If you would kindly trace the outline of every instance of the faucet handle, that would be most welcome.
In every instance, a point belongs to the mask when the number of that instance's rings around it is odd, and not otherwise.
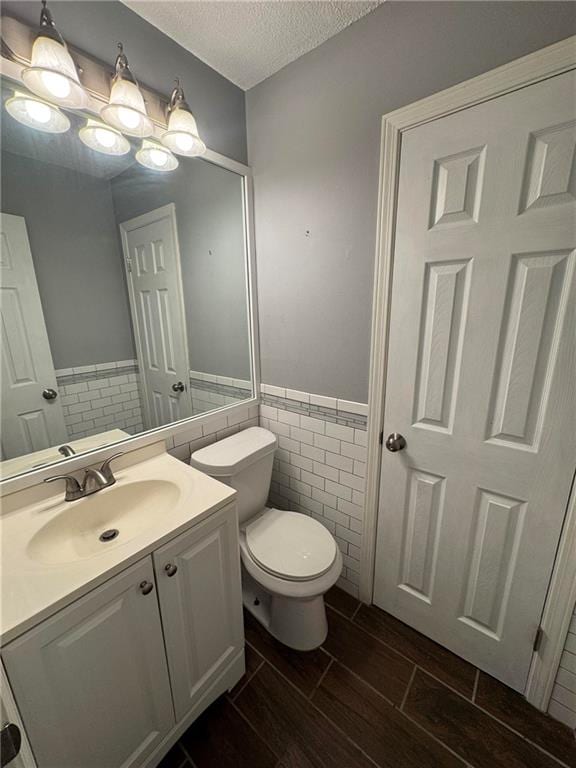
[[[44,479],[44,483],[51,483],[60,480],[64,480],[66,483],[66,488],[65,501],[72,501],[82,497],[83,493],[82,489],[77,479],[71,475],[57,475],[59,476],[54,476]]]
[[[103,463],[100,469],[100,471],[104,476],[108,482],[114,482],[115,480],[111,467],[111,462],[117,458],[121,457],[125,452],[119,452],[106,459]]]

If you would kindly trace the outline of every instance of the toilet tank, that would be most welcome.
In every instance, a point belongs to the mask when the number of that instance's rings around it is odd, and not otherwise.
[[[270,487],[276,441],[275,435],[268,430],[258,427],[251,427],[194,452],[190,460],[191,466],[231,486],[238,492],[237,502],[240,525],[253,517],[265,507]]]

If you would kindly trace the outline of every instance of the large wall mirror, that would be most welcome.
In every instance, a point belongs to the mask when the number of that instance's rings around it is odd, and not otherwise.
[[[1,141],[1,239],[0,272],[2,327],[1,428],[1,472],[3,478],[59,460],[70,450],[79,453],[253,397],[248,271],[245,218],[245,180],[242,175],[201,158],[179,158],[179,167],[169,173],[145,169],[135,161],[136,142],[129,153],[117,158],[93,151],[79,140],[78,133],[87,118],[67,112],[72,129],[60,134],[43,133],[19,124],[3,110]],[[3,102],[13,94],[14,87],[2,83]]]

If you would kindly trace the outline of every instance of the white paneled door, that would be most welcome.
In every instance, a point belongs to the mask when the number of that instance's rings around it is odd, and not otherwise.
[[[179,247],[174,204],[169,204],[120,224],[129,290],[129,294],[143,393],[143,400],[146,428],[156,427],[193,415],[189,383],[189,364]]]
[[[572,71],[405,132],[402,138],[386,392],[384,439],[394,431],[403,434],[407,447],[397,451],[383,450],[374,603],[519,691],[524,689],[576,464],[576,127],[575,112],[576,76]]]
[[[62,409],[58,393],[55,373],[24,217],[1,213],[0,218],[0,304],[2,344],[1,393],[2,427],[2,458],[7,459],[41,450],[66,442],[67,436]]]

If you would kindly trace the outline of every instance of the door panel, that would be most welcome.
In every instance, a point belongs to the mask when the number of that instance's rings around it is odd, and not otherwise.
[[[154,560],[177,721],[184,717],[219,673],[242,648],[244,643],[243,634],[242,606],[237,519],[231,508],[227,507],[154,553]],[[166,570],[167,565],[175,566],[178,570],[170,577]]]
[[[576,457],[576,312],[576,179],[574,102],[575,74],[568,73],[405,132],[402,139],[385,409],[385,433],[401,432],[408,446],[398,453],[383,452],[374,599],[375,603],[518,690],[524,688],[574,472]]]
[[[144,763],[175,724],[159,612],[155,592],[143,595],[138,585],[143,581],[154,581],[151,558],[146,558],[88,595],[28,632],[2,650],[2,657],[23,718],[38,765],[44,768],[134,768]]]
[[[58,389],[24,218],[1,213],[0,252],[0,305],[2,325],[2,457],[7,459],[41,450],[66,442],[67,436],[60,399],[46,400],[41,395],[45,388]]]
[[[128,275],[130,302],[136,337],[136,343],[144,393],[144,407],[147,428],[163,425],[192,415],[192,406],[189,388],[189,367],[185,314],[174,204],[170,204],[121,224],[122,240]],[[184,386],[183,391],[174,390],[172,386],[181,382]]]

